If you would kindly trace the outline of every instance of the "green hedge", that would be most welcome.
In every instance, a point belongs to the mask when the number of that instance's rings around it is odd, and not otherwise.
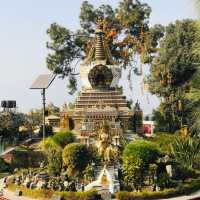
[[[163,191],[155,192],[142,192],[138,193],[134,192],[125,192],[127,191],[118,192],[116,195],[116,199],[119,200],[149,200],[154,199],[167,198],[174,197],[182,195],[187,195],[192,193],[196,191],[200,188],[200,178],[197,179],[189,180],[184,183],[180,185],[176,188],[171,189],[167,189]]]
[[[56,133],[56,134],[52,136],[53,141],[62,148],[63,148],[68,144],[73,143],[75,140],[74,134],[72,132],[68,131],[66,132],[62,132]]]
[[[51,190],[37,189],[29,189],[23,186],[19,186],[12,184],[11,183],[8,187],[8,191],[9,190],[13,192],[15,192],[17,188],[18,189],[22,191],[22,196],[26,196],[32,198],[34,198],[42,200],[49,200],[52,198],[53,194],[59,195],[65,198],[63,199],[65,200],[97,200],[97,195],[98,195],[96,191],[94,190],[93,190],[86,192],[55,192]]]
[[[96,191],[94,190],[90,190],[92,191],[84,192],[56,192],[56,194],[60,195],[65,198],[63,199],[65,200],[96,200],[98,199],[97,196],[98,195]]]
[[[160,154],[159,148],[153,143],[151,141],[141,140],[137,140],[132,142],[127,145],[126,146],[123,152],[123,157],[128,157],[133,155],[137,157],[138,158],[142,159],[143,162],[147,164],[152,163],[153,163],[159,158]]]

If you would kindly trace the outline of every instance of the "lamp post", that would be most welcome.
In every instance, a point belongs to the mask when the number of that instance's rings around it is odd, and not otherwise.
[[[42,99],[43,103],[42,101],[43,107],[43,141],[45,137],[45,112],[46,108],[45,110],[46,103],[46,100],[45,89],[42,89],[41,96],[42,94]]]
[[[4,136],[0,135],[0,155],[2,153],[4,149],[3,148],[3,137]]]
[[[40,89],[41,91],[42,98],[43,110],[43,130],[42,128],[43,132],[43,142],[45,138],[46,133],[45,135],[45,114],[46,98],[46,90],[51,84],[54,80],[56,76],[55,74],[42,74],[44,75],[40,75],[34,82],[30,88],[31,89]]]

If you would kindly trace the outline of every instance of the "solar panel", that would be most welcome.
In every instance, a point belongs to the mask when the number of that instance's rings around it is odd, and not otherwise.
[[[47,89],[53,81],[55,79],[56,75],[54,74],[42,74],[44,75],[40,75],[34,82],[30,88],[31,89]]]

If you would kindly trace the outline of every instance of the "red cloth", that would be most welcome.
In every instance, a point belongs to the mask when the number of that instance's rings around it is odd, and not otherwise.
[[[147,134],[151,134],[152,132],[152,126],[149,124],[144,124],[144,133]]]

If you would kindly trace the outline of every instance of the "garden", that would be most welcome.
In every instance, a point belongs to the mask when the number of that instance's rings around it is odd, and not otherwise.
[[[86,83],[93,85],[88,89],[82,88],[75,103],[66,105],[61,109],[52,104],[48,105],[43,114],[41,109],[31,110],[28,114],[18,113],[0,113],[0,145],[2,141],[12,150],[5,154],[0,154],[0,178],[3,182],[3,187],[19,196],[23,195],[34,199],[93,200],[101,200],[114,199],[121,200],[170,198],[193,193],[200,189],[200,71],[199,65],[200,61],[200,25],[198,20],[189,19],[179,20],[168,25],[158,25],[150,26],[149,22],[151,9],[148,4],[137,1],[122,0],[116,10],[109,5],[103,5],[96,8],[86,0],[82,4],[80,14],[80,30],[74,32],[55,23],[51,25],[47,32],[49,39],[47,46],[49,53],[47,57],[47,66],[50,71],[68,80],[68,91],[72,96],[78,89],[78,80],[73,63],[79,59],[84,60],[83,64],[88,67],[94,65],[88,73]],[[134,76],[143,76],[142,85],[148,87],[148,92],[158,97],[160,101],[160,105],[152,111],[153,118],[152,123],[155,125],[150,135],[144,133],[143,125],[144,119],[142,110],[138,102],[134,105],[122,95],[122,88],[111,86],[112,81],[120,70],[112,71],[106,65],[116,65],[127,72],[127,79],[131,86]],[[49,120],[46,127],[40,123],[49,116],[54,116],[54,120],[59,118],[60,131],[54,131],[55,120],[52,125]],[[139,57],[139,67],[134,64],[135,57]],[[61,127],[63,120],[64,115],[64,125],[69,124],[68,128]],[[47,137],[42,137],[43,126]],[[86,68],[82,76],[85,81]],[[89,101],[98,103],[91,106]]]
[[[13,175],[6,178],[6,183],[9,190],[14,192],[21,191],[23,195],[32,197],[33,198],[48,199],[56,195],[68,199],[72,198],[77,199],[95,199],[100,198],[96,190],[85,191],[85,186],[97,179],[98,170],[99,166],[102,166],[106,163],[100,157],[96,148],[92,148],[76,142],[75,138],[72,132],[60,132],[41,141],[37,148],[31,150],[27,147],[20,147],[14,154],[12,163],[9,164],[1,159],[1,173],[10,171]],[[198,141],[188,137],[184,137],[178,134],[162,133],[158,133],[155,137],[146,139],[142,138],[129,143],[124,146],[119,159],[119,164],[116,175],[119,180],[120,186],[120,191],[116,193],[116,198],[120,200],[123,199],[151,199],[172,197],[191,193],[197,190],[200,185],[199,158],[200,146]],[[187,157],[182,153],[187,151]],[[108,167],[113,164],[109,163]]]

